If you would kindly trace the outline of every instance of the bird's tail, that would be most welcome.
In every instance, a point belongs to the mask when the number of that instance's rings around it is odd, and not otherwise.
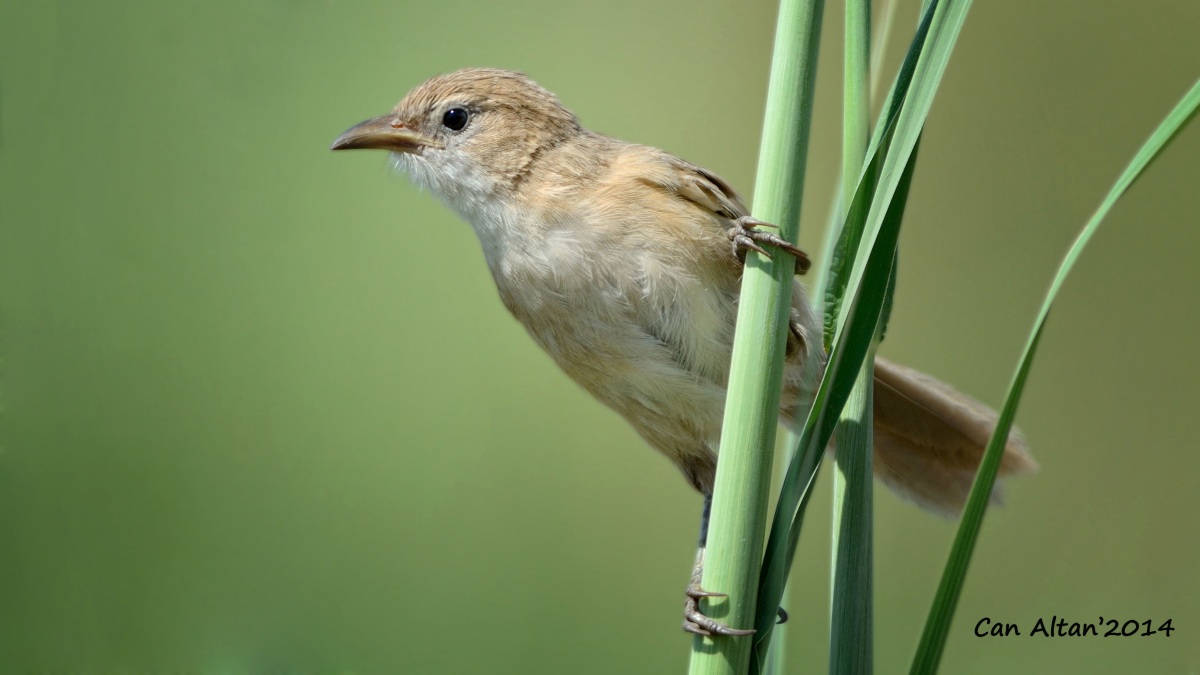
[[[902,496],[929,510],[945,514],[956,514],[965,503],[976,471],[997,420],[995,411],[929,376],[883,359],[876,359],[874,374],[874,473],[889,487]],[[1033,472],[1038,468],[1019,432],[1015,428],[1008,438],[999,473],[1000,477]]]

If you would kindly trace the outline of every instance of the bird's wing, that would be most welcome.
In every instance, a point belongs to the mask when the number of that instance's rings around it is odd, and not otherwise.
[[[708,210],[720,217],[732,221],[751,215],[736,191],[725,181],[715,174],[688,162],[675,158],[680,176],[680,183],[675,192],[678,196],[700,207]]]
[[[634,289],[642,298],[661,300],[636,303],[643,306],[638,318],[649,333],[670,347],[692,371],[723,386],[726,380],[743,265],[730,237],[730,230],[751,214],[733,186],[712,172],[663,151],[643,146],[630,146],[615,164],[606,182],[625,197],[612,215],[627,224],[622,235],[649,239],[638,249],[650,252],[642,265],[650,284],[660,282],[658,287]],[[788,361],[800,362],[808,351],[820,356],[819,335],[799,286],[793,294],[793,312],[787,347]],[[655,274],[657,269],[674,269],[671,273]]]
[[[674,157],[681,177],[680,185],[676,191],[679,197],[696,205],[727,221],[722,224],[724,234],[738,219],[750,216],[749,211],[734,188],[719,176],[701,167]],[[808,349],[813,327],[808,326],[810,311],[806,305],[802,287],[797,283],[793,289],[792,310],[786,354],[787,361],[799,360]],[[800,274],[809,266],[806,255],[796,273]],[[736,258],[727,236],[722,245]]]

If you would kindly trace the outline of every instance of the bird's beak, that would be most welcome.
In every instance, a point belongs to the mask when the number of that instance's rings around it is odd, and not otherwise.
[[[389,114],[364,121],[352,127],[339,136],[332,144],[330,150],[363,149],[382,149],[410,153],[419,152],[426,147],[442,148],[442,144],[406,126],[393,114]]]

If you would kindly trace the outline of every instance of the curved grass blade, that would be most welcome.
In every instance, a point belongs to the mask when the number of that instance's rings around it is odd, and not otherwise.
[[[837,210],[844,215],[834,244],[826,248],[829,262],[823,269],[820,285],[824,302],[824,341],[827,352],[832,350],[834,337],[841,314],[841,306],[864,231],[868,211],[872,204],[882,163],[882,157],[889,152],[892,136],[901,109],[907,96],[918,62],[925,47],[937,4],[934,0],[925,9],[905,57],[888,94],[880,123],[875,127],[866,155],[869,159],[862,168],[854,193],[848,204]]]
[[[955,609],[1003,453],[1003,449],[1050,309],[1062,285],[1082,251],[1112,207],[1184,125],[1195,115],[1200,103],[1200,81],[1198,81],[1159,126],[1135,156],[1083,229],[1065,256],[1041,306],[1010,386],[997,426],[991,438],[973,485],[938,589],[910,670],[911,674],[932,674],[936,671],[943,652]]]
[[[920,24],[925,39],[915,39],[891,93],[885,117],[889,122],[878,126],[851,212],[870,201],[857,251],[870,251],[842,264],[850,272],[832,280],[847,291],[833,297],[843,307],[834,320],[837,335],[822,382],[801,436],[802,448],[792,462],[785,477],[764,558],[756,623],[755,654],[764,654],[769,643],[773,613],[779,602],[792,560],[812,479],[802,480],[800,468],[815,465],[832,433],[833,420],[840,414],[857,373],[875,337],[894,256],[899,219],[891,206],[902,183],[906,190],[911,178],[913,155],[926,116],[970,4],[970,0],[930,1]],[[879,176],[878,184],[871,190],[871,176]],[[911,73],[911,81],[906,82],[906,73]]]
[[[801,435],[801,449],[787,469],[764,558],[756,620],[755,654],[765,654],[773,621],[792,560],[815,468],[806,476],[802,469],[816,465],[831,435],[834,422],[839,415],[876,332],[892,265],[899,222],[892,205],[902,183],[906,190],[911,177],[913,155],[926,117],[971,0],[936,0],[928,4],[920,27],[890,94],[884,117],[887,121],[877,127],[849,216],[869,202],[858,247],[843,246],[843,251],[869,251],[868,255],[842,256],[840,276],[831,277],[829,288],[838,311],[832,325],[839,325],[825,373]],[[870,185],[877,175],[877,185]]]
[[[873,247],[868,253],[862,283],[856,289],[847,310],[852,315],[834,347],[801,435],[800,448],[787,469],[764,556],[755,624],[755,657],[752,661],[752,674],[765,658],[776,613],[801,530],[801,525],[819,464],[819,458],[831,438],[838,415],[845,404],[860,368],[873,344],[880,313],[888,295],[888,282],[899,233],[900,219],[908,193],[916,158],[914,153],[898,179],[896,195]]]
[[[903,180],[902,174],[911,170],[911,160],[923,130],[924,123],[971,4],[971,0],[932,0],[925,11],[932,14],[924,46],[917,60],[909,87],[898,112],[893,136],[880,170],[881,179],[873,197],[864,230],[863,245],[869,245],[877,235],[885,218],[891,217],[891,207],[896,191]],[[855,261],[847,286],[854,287],[862,276],[865,262],[860,256]]]

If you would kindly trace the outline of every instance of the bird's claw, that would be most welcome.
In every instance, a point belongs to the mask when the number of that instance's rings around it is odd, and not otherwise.
[[[686,591],[687,600],[685,600],[683,630],[695,634],[710,637],[714,635],[733,636],[746,636],[756,633],[753,629],[746,630],[733,628],[721,622],[704,615],[699,609],[699,600],[704,598],[721,597],[727,597],[725,593],[712,592],[702,589],[697,580],[693,581],[688,587]]]
[[[791,254],[796,260],[796,274],[804,274],[809,268],[811,264],[807,254],[777,234],[757,229],[763,227],[778,227],[769,223],[757,220],[749,216],[744,216],[736,220],[734,225],[730,227],[727,233],[732,245],[733,254],[740,260],[744,260],[746,250],[755,250],[768,258],[772,258],[771,254],[758,244],[763,243],[772,245],[782,249]]]

